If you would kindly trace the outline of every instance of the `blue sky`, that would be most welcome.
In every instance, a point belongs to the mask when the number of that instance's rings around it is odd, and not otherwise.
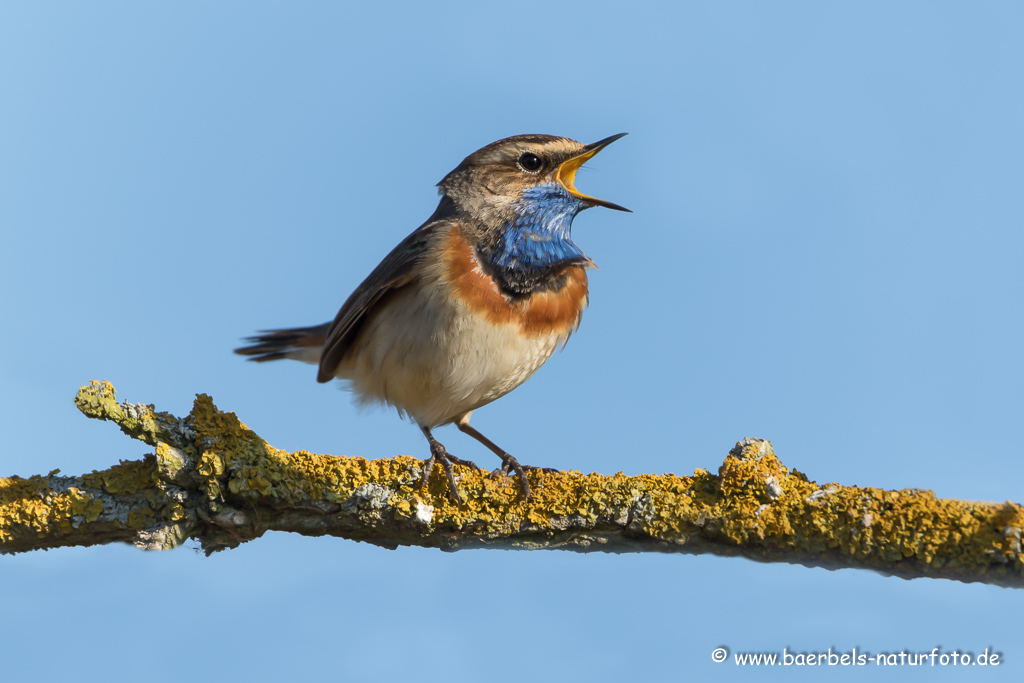
[[[735,441],[747,435],[770,439],[783,462],[822,482],[931,490],[944,497],[1020,502],[1024,465],[1015,442],[1024,416],[1023,291],[1024,10],[1016,3],[566,3],[370,5],[233,2],[175,7],[119,3],[0,6],[0,308],[6,327],[0,338],[0,475],[91,471],[146,452],[115,429],[78,416],[71,398],[88,379],[110,379],[123,397],[184,415],[197,391],[207,393],[277,447],[370,457],[427,453],[419,431],[383,409],[358,410],[344,392],[316,383],[313,367],[284,363],[256,366],[230,354],[240,338],[258,329],[324,323],[386,252],[433,211],[436,182],[476,148],[509,134],[541,132],[590,141],[629,131],[579,173],[578,188],[636,212],[586,211],[574,222],[574,240],[601,268],[591,273],[591,303],[577,336],[525,386],[474,415],[474,425],[529,464],[626,474],[715,470]],[[102,679],[113,661],[148,680],[415,677],[419,680],[555,680],[862,679],[875,669],[742,669],[711,661],[710,651],[927,650],[1000,650],[1006,662],[976,680],[1021,680],[1020,591],[704,557],[386,550],[335,539],[273,535],[208,559],[186,547],[161,555],[115,546],[0,557],[0,657],[11,680]],[[436,433],[454,454],[491,465],[492,455],[452,428]],[[906,680],[962,680],[963,670],[906,668],[880,675]]]

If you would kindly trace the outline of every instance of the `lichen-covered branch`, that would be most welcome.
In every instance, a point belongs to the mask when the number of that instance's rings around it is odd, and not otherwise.
[[[13,553],[45,548],[126,541],[148,549],[167,549],[194,538],[209,553],[233,547],[271,530],[343,537],[389,547],[416,545],[451,550],[486,547],[618,552],[712,553],[830,568],[868,568],[903,577],[938,577],[1013,586],[1024,586],[1024,555],[1021,544],[1024,513],[1020,505],[937,499],[932,492],[821,485],[779,462],[767,440],[747,439],[737,444],[715,475],[699,468],[692,476],[636,476],[529,472],[532,495],[527,505],[515,480],[457,467],[462,506],[449,502],[444,475],[436,471],[427,492],[420,491],[421,461],[407,457],[376,460],[281,451],[268,445],[232,414],[219,411],[208,396],[198,395],[191,414],[182,419],[141,404],[118,403],[110,383],[93,382],[80,390],[75,402],[86,416],[113,421],[127,434],[152,446],[153,454],[79,477],[61,476],[56,470],[45,476],[0,479],[0,552]]]

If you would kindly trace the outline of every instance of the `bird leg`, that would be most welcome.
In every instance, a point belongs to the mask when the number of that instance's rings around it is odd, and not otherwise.
[[[448,453],[443,445],[434,438],[429,428],[420,426],[430,445],[431,457],[425,461],[423,474],[420,486],[420,490],[426,490],[435,464],[440,462],[445,472],[449,486],[449,497],[456,505],[461,505],[462,501],[459,495],[452,467],[452,463],[478,470],[480,469],[475,463],[455,457]]]
[[[553,474],[559,470],[552,468],[542,468],[520,464],[515,457],[503,450],[468,423],[468,419],[456,421],[457,427],[464,433],[472,437],[484,445],[498,456],[503,461],[500,471],[504,476],[508,476],[509,472],[513,471],[519,476],[521,488],[523,492],[525,502],[529,502],[530,492],[530,486],[526,476],[526,471],[540,471]]]

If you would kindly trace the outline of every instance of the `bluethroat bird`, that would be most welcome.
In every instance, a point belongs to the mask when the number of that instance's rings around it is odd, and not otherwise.
[[[580,211],[597,205],[628,212],[624,207],[583,194],[575,188],[575,176],[581,165],[625,133],[588,145],[566,138],[544,135],[519,135],[494,142],[467,157],[439,183],[440,204],[430,218],[398,244],[345,301],[333,322],[311,327],[265,331],[245,340],[251,344],[235,351],[259,362],[288,358],[318,365],[317,382],[345,379],[361,403],[384,402],[415,421],[430,444],[430,456],[425,462],[421,485],[424,489],[437,462],[446,472],[451,500],[460,504],[452,463],[479,469],[472,462],[454,457],[433,437],[433,428],[452,423],[502,458],[502,474],[517,473],[525,500],[531,493],[525,466],[470,425],[471,412],[507,394],[527,380],[577,328],[588,299],[588,270],[594,264],[571,239],[571,223]]]

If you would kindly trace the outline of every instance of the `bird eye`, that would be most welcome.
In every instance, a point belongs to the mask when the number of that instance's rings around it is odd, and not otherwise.
[[[518,160],[519,166],[525,171],[533,173],[538,171],[542,168],[543,164],[542,160],[535,154],[527,152],[521,155]]]

